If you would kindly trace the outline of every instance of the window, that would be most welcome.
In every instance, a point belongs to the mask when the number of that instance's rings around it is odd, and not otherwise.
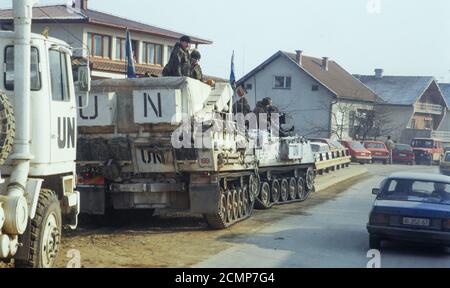
[[[319,89],[319,85],[313,85],[312,87],[312,91],[318,91]]]
[[[253,89],[253,85],[251,84],[246,84],[245,89],[248,90],[252,90]]]
[[[51,83],[52,99],[55,101],[70,101],[69,90],[68,72],[67,59],[66,54],[55,50],[49,50],[49,59],[50,71]]]
[[[125,39],[120,38],[116,38],[116,60],[120,60],[123,61],[125,60],[126,52]]]
[[[434,129],[433,128],[433,119],[425,119],[424,122],[424,128],[430,130]]]
[[[157,65],[161,65],[162,67],[162,45],[150,43],[145,43],[145,62],[146,64]]]
[[[378,197],[379,200],[396,201],[404,201],[424,203],[438,203],[448,205],[450,205],[450,183],[443,183],[428,181],[401,179],[395,179],[384,185],[384,187]]]
[[[4,61],[6,68],[4,75],[4,85],[6,89],[10,91],[14,90],[14,46],[9,46],[5,48],[5,57]],[[30,69],[31,73],[30,78],[31,76],[31,91],[39,91],[41,88],[41,78],[39,64],[40,59],[39,58],[39,52],[37,48],[33,47],[31,49],[31,67]]]
[[[411,129],[416,129],[416,119],[412,119],[411,122],[411,126],[410,124]]]
[[[283,76],[275,76],[274,87],[274,89],[290,89],[291,87],[291,77]]]
[[[110,59],[111,57],[111,37],[109,36],[99,34],[89,33],[88,34],[88,47],[91,53],[91,56]]]

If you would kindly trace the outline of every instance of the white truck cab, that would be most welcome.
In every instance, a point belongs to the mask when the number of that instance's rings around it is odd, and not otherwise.
[[[31,115],[30,119],[31,131],[31,154],[35,157],[31,160],[30,177],[38,177],[62,174],[69,174],[74,175],[76,154],[77,111],[71,64],[71,48],[65,43],[56,39],[33,34],[31,44]],[[0,74],[0,86],[7,96],[13,107],[17,106],[14,95],[14,39],[10,32],[0,32],[0,58],[3,63],[3,70]],[[2,175],[10,175],[12,167],[10,160],[0,168]]]
[[[80,208],[80,195],[75,189],[76,183],[75,165],[77,140],[77,111],[71,59],[71,47],[63,41],[31,33],[32,8],[36,0],[13,0],[14,20],[14,31],[0,31],[0,59],[3,63],[0,74],[0,255],[0,261],[14,259],[15,267],[31,267],[48,268],[54,266],[60,247],[62,227],[75,229]],[[88,65],[78,68],[80,83],[79,90],[87,92],[90,86]]]

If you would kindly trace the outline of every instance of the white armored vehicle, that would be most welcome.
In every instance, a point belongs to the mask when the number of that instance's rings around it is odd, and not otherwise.
[[[180,211],[203,215],[212,229],[224,229],[251,216],[255,202],[257,208],[269,208],[274,204],[305,200],[314,187],[314,157],[309,143],[299,137],[278,138],[265,131],[239,129],[231,108],[233,91],[228,83],[217,83],[213,88],[199,81],[188,78],[165,77],[118,80],[95,80],[88,98],[85,93],[78,93],[78,105],[86,109],[79,109],[78,188],[81,194],[82,212],[101,216],[110,210],[157,209],[161,211]]]
[[[14,31],[0,31],[0,58],[3,62],[3,70],[0,74],[0,169],[2,177],[0,187],[0,261],[14,259],[16,267],[52,267],[58,254],[63,226],[75,229],[80,208],[79,192],[75,191],[76,182],[75,171],[77,116],[76,101],[71,66],[71,48],[64,42],[39,35],[31,34],[31,19],[32,7],[35,1],[29,0],[13,0]],[[88,67],[79,70],[89,76]],[[83,83],[86,89],[89,85],[88,78]]]

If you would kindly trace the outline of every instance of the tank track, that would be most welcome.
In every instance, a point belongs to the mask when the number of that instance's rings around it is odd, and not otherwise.
[[[14,142],[15,134],[15,121],[13,109],[10,103],[6,94],[0,91],[0,165],[3,165],[8,158],[12,150]]]
[[[302,202],[306,201],[313,192],[315,192],[314,182],[315,180],[315,175],[312,167],[305,172],[297,177],[275,177],[269,181],[270,180],[263,181],[261,184],[261,192],[258,198],[256,199],[255,208],[259,210],[266,210],[278,205],[283,205]],[[297,184],[295,188],[295,199],[288,189],[288,197],[283,200],[280,192],[274,193],[275,189],[277,185],[273,184],[277,182],[280,183],[284,180],[286,180],[290,183],[294,178]],[[267,191],[267,187],[271,188],[266,192],[264,188],[266,188]],[[274,194],[277,195],[274,198]]]
[[[255,195],[252,195],[249,189],[250,185],[243,185],[241,188],[241,184],[234,182],[229,190],[224,187],[221,188],[220,202],[217,214],[211,214],[205,215],[205,219],[211,229],[218,230],[226,229],[240,222],[247,220],[252,216],[256,199]]]

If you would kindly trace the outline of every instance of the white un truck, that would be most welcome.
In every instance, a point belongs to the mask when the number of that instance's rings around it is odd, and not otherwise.
[[[0,74],[0,169],[1,173],[0,196],[0,261],[8,261],[14,258],[15,267],[52,267],[58,254],[61,239],[62,227],[75,228],[80,208],[80,195],[75,189],[75,166],[77,131],[77,111],[71,64],[71,48],[64,42],[31,33],[32,8],[35,0],[13,0],[14,20],[14,31],[0,31],[0,58],[3,62],[3,70]],[[89,78],[84,76],[78,89],[87,91],[89,87]],[[80,75],[89,76],[89,68],[81,66]]]

